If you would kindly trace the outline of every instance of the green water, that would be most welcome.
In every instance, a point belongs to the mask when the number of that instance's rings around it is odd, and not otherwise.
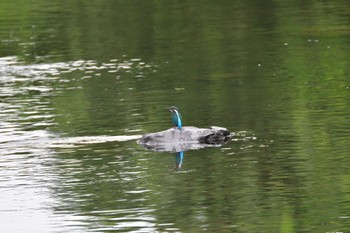
[[[0,232],[284,232],[350,232],[350,151],[350,3],[341,0],[321,1],[116,1],[109,0],[89,1],[5,1],[0,4]],[[181,170],[175,169],[175,153],[146,151],[133,140],[104,140],[114,136],[127,137],[168,129],[172,126],[169,112],[164,109],[173,105],[179,107],[185,125],[204,127],[215,125],[225,127],[239,134],[222,147],[186,151]],[[82,144],[80,136],[91,138]]]

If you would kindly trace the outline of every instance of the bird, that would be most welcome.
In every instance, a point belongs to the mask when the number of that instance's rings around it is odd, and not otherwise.
[[[167,108],[171,113],[172,121],[175,128],[177,127],[177,128],[181,130],[182,128],[182,118],[180,113],[179,112],[178,108],[174,106],[170,106],[172,107]]]

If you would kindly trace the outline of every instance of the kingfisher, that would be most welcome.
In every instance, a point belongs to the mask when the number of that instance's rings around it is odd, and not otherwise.
[[[182,118],[180,113],[179,112],[178,108],[174,106],[167,108],[171,113],[172,119],[172,121],[174,125],[174,127],[176,127],[181,130],[182,126]]]

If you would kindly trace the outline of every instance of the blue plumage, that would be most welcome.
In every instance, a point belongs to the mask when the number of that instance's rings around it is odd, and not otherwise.
[[[168,108],[170,111],[172,115],[172,120],[174,127],[178,127],[176,128],[180,129],[182,128],[182,118],[180,113],[179,112],[177,107],[172,107]]]

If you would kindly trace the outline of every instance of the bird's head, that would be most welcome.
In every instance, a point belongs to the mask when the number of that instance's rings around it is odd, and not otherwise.
[[[172,106],[168,108],[167,108],[171,113],[172,117],[172,121],[175,128],[176,127],[181,130],[182,126],[182,121],[181,114],[179,112],[177,107],[173,106]]]
[[[172,113],[176,113],[176,110],[178,112],[179,111],[177,107],[173,106],[166,108]]]

